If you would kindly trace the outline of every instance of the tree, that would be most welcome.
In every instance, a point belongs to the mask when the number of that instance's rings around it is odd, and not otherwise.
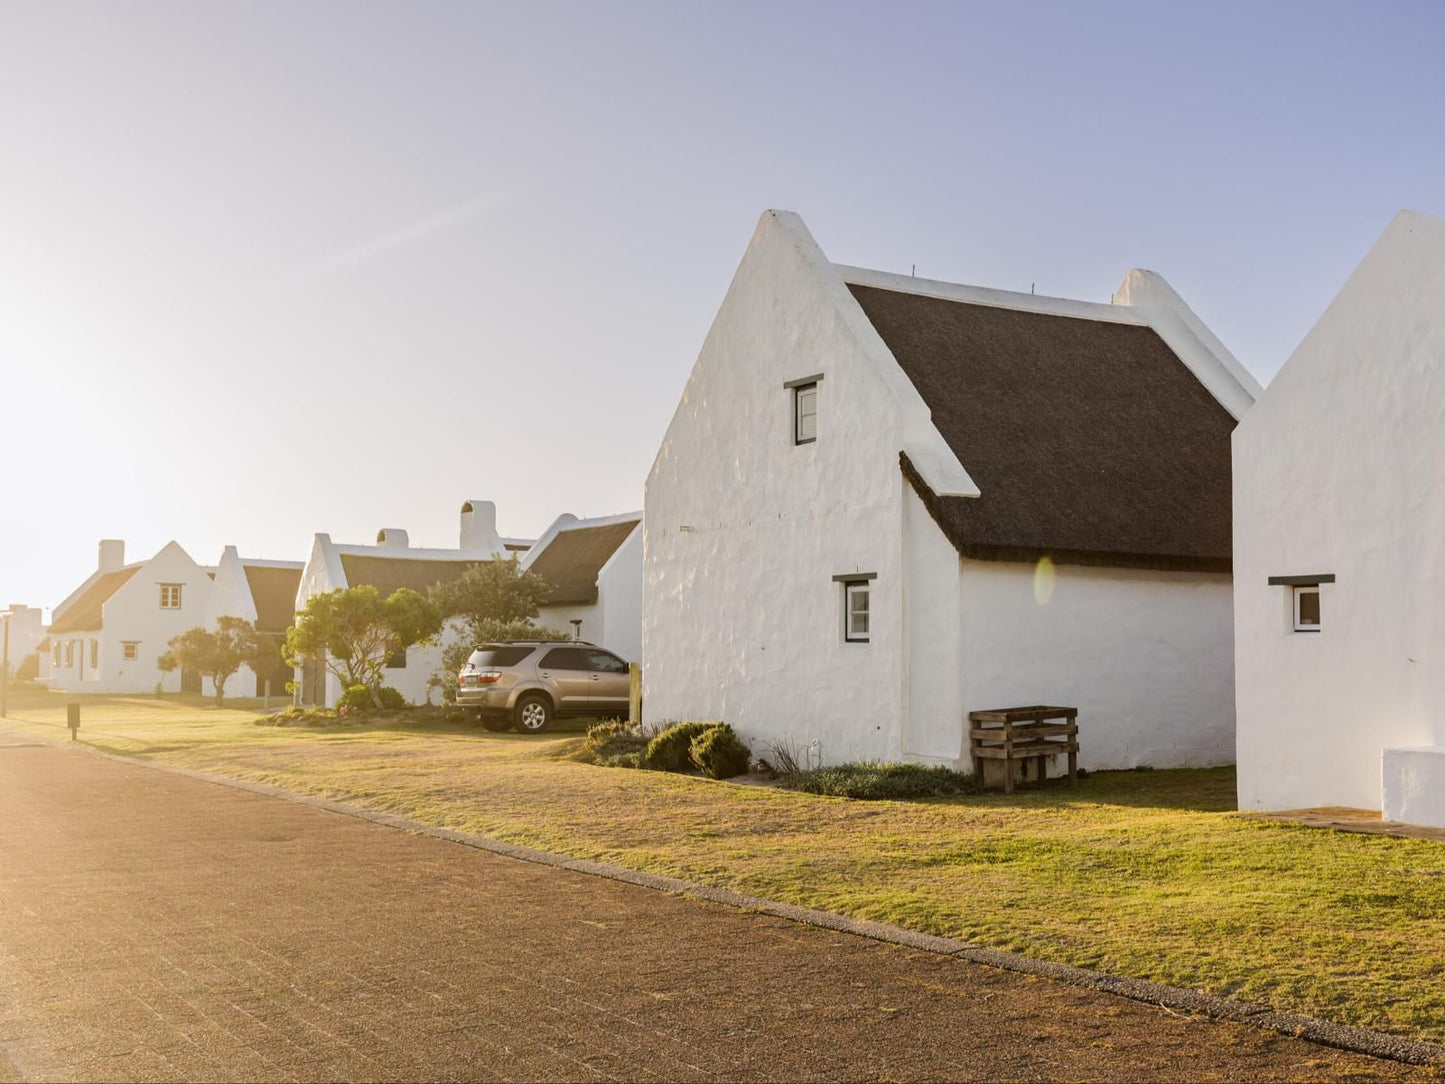
[[[244,664],[259,672],[273,657],[274,648],[264,636],[258,634],[249,621],[233,616],[220,616],[213,632],[197,626],[171,639],[168,644],[169,650],[158,659],[159,670],[168,673],[178,668],[195,671],[213,680],[217,706],[223,704],[225,683]]]
[[[538,574],[522,568],[514,556],[507,559],[477,563],[452,582],[434,586],[429,595],[444,619],[460,618],[463,636],[445,648],[440,666],[429,679],[429,688],[442,688],[444,700],[454,695],[458,673],[476,644],[510,640],[567,640],[568,635],[533,623],[552,590],[552,585]]]
[[[383,708],[380,694],[385,660],[413,645],[431,640],[440,632],[442,618],[435,603],[412,589],[402,588],[383,600],[375,585],[361,585],[312,596],[287,633],[284,655],[288,663],[298,667],[303,659],[316,659],[347,688],[357,685],[366,686],[377,709]]]

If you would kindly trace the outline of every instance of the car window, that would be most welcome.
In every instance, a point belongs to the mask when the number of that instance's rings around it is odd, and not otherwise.
[[[468,661],[472,666],[482,668],[503,668],[515,666],[530,654],[535,648],[524,646],[484,646],[473,652]]]
[[[615,673],[627,673],[629,668],[625,662],[605,651],[585,651],[585,655],[590,668],[595,671]]]
[[[574,648],[554,648],[543,657],[538,665],[545,669],[570,670],[583,670],[588,669],[583,660],[581,650]]]

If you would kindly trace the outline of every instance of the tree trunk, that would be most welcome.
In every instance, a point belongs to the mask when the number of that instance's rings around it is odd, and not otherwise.
[[[383,702],[380,693],[380,685],[370,685],[369,691],[374,707],[380,711],[383,707]]]

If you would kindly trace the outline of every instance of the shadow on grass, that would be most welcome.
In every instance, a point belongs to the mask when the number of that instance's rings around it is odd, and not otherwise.
[[[1011,806],[1036,809],[1051,808],[1066,809],[1112,805],[1131,808],[1152,808],[1185,812],[1233,812],[1236,808],[1236,779],[1234,766],[1200,769],[1135,770],[1091,772],[1079,780],[1077,786],[1071,788],[1065,779],[1050,779],[1042,785],[1025,784],[1009,796],[993,790],[954,798],[928,799],[931,804]]]

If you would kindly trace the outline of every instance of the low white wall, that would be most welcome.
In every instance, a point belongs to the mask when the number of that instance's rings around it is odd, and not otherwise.
[[[1382,756],[1382,784],[1383,816],[1385,820],[1423,826],[1445,828],[1445,747],[1421,747],[1417,748],[1386,748]]]
[[[1226,574],[1184,573],[1058,565],[1051,592],[1036,593],[1034,565],[964,560],[961,578],[961,666],[964,701],[956,721],[940,720],[946,731],[930,739],[944,749],[966,711],[1029,704],[1057,704],[1079,708],[1080,765],[1090,769],[1209,766],[1232,763],[1234,752],[1233,632],[1230,577]]]

